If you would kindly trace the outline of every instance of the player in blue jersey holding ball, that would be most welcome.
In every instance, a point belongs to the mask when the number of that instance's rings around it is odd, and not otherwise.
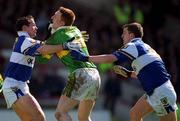
[[[160,119],[160,121],[177,121],[176,111],[177,107],[176,102],[176,93],[172,84],[170,80],[170,76],[167,71],[165,67],[164,63],[159,55],[148,45],[142,41],[143,34],[143,30],[142,26],[138,23],[131,23],[123,26],[123,32],[122,37],[124,46],[120,49],[116,51],[111,54],[98,55],[94,55],[88,56],[81,52],[82,51],[73,50],[71,51],[71,55],[73,56],[75,60],[86,61],[91,61],[97,63],[102,63],[107,62],[111,63],[115,61],[123,62],[131,60],[129,61],[133,62],[131,64],[133,71],[129,71],[126,69],[120,66],[116,66],[113,68],[116,74],[117,73],[122,75],[125,77],[137,77],[139,80],[146,94],[143,95],[131,109],[130,112],[130,117],[131,121],[143,121],[143,118],[148,114],[154,111]]]
[[[22,121],[45,121],[45,116],[39,104],[35,98],[33,97],[29,91],[28,83],[30,79],[35,60],[35,56],[41,54],[49,54],[61,51],[62,49],[66,49],[71,46],[67,43],[66,42],[63,46],[61,45],[46,45],[41,42],[37,40],[33,39],[36,35],[37,31],[37,27],[34,20],[33,16],[27,16],[19,18],[16,22],[16,28],[18,36],[18,37],[15,41],[13,49],[8,66],[7,67],[5,74],[5,78],[4,80],[2,90],[3,88],[3,94],[5,98],[7,105],[8,108],[13,108],[13,109]]]

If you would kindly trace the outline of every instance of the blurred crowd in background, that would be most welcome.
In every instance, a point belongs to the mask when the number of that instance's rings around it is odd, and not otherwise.
[[[30,14],[34,16],[38,27],[38,34],[36,39],[44,41],[47,33],[47,25],[54,11],[60,6],[68,7],[74,11],[76,15],[75,25],[82,31],[87,31],[90,37],[87,43],[90,54],[96,54],[111,53],[122,46],[121,33],[122,35],[122,25],[127,23],[136,21],[142,24],[144,28],[144,36],[143,40],[154,48],[161,56],[166,65],[167,69],[172,76],[171,80],[175,88],[178,95],[178,100],[179,102],[180,88],[180,33],[180,0],[164,0],[162,1],[154,0],[102,0],[29,0],[0,0],[0,14],[1,12],[0,21],[0,73],[3,73],[9,60],[14,41],[17,34],[14,26],[17,18],[26,15]],[[102,79],[102,85],[100,95],[103,99],[101,102],[103,108],[109,109],[113,116],[118,101],[129,106],[133,105],[134,99],[139,97],[142,93],[138,81],[132,80],[125,80],[112,73],[111,68],[112,65],[106,64],[100,64],[102,65],[97,65],[100,71]],[[37,98],[46,99],[59,98],[60,95],[67,80],[66,76],[67,72],[63,65],[56,60],[56,56],[47,64],[36,64],[34,70],[30,86],[31,91]],[[124,90],[129,86],[133,86],[134,92],[141,92],[130,96],[132,98],[123,98],[129,94],[128,90]],[[130,69],[126,64],[122,65]]]

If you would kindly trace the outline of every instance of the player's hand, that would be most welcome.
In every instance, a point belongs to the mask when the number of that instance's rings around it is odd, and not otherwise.
[[[0,93],[2,90],[3,83],[3,79],[0,73]]]
[[[68,41],[68,42],[63,43],[62,46],[64,50],[80,50],[81,48],[81,44],[77,42],[71,42],[76,38],[74,37],[69,40]]]
[[[130,71],[123,67],[118,65],[114,65],[116,66],[112,66],[114,67],[112,68],[115,73],[124,77],[124,78],[128,78],[131,77],[132,71]]]
[[[87,31],[81,31],[82,36],[86,42],[89,40],[89,33],[88,35]]]
[[[89,56],[86,55],[79,50],[71,50],[70,52],[71,56],[75,59],[74,60],[86,62],[89,60]]]
[[[64,50],[80,50],[81,48],[80,43],[68,42],[66,42],[62,45]]]

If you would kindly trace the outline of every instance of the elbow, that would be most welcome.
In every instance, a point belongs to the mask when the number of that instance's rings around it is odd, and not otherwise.
[[[39,53],[45,55],[43,54],[48,54],[48,49],[44,48],[46,47],[41,46],[42,47],[38,48],[37,52],[38,50]]]
[[[43,51],[38,52],[43,55],[47,54],[49,53],[45,50],[41,50]]]

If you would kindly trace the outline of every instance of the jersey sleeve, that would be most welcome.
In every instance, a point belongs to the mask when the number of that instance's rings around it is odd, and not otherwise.
[[[137,59],[138,53],[138,52],[135,45],[132,43],[128,43],[128,44],[124,46],[120,49],[112,53],[113,54],[115,55],[117,59],[121,62],[125,62],[130,60],[133,61],[136,57]]]
[[[41,46],[41,42],[37,40],[35,40],[31,38],[26,38],[26,39],[23,43],[21,47],[21,53],[23,53],[23,54],[32,56],[40,54],[37,52],[37,49]]]

